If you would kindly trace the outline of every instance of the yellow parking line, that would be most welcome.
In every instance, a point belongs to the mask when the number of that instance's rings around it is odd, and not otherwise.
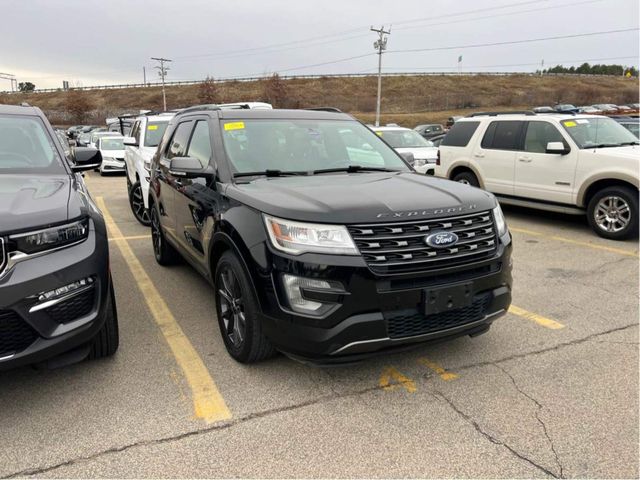
[[[528,311],[513,305],[509,306],[509,313],[513,314],[534,322],[544,327],[555,330],[562,329],[566,326],[556,321],[534,313]]]
[[[430,369],[440,376],[441,379],[445,381],[449,381],[457,379],[459,376],[458,374],[448,371],[438,364],[426,358],[423,357],[418,359],[418,362],[422,364]]]
[[[124,241],[134,240],[145,239],[150,239],[152,235],[149,234],[145,235],[126,236],[112,237],[111,237],[107,240],[115,242]]]
[[[401,373],[396,369],[392,367],[386,367],[381,374],[379,381],[379,386],[387,391],[394,390],[399,387],[404,388],[409,393],[414,393],[416,390],[416,386],[415,382]]]
[[[230,419],[232,415],[202,360],[189,340],[186,336],[140,262],[126,241],[115,241],[129,268],[155,321],[159,327],[186,379],[192,391],[192,398],[196,417],[204,420],[208,423]],[[109,213],[102,197],[97,197],[96,202],[103,213],[107,226],[115,238],[125,238]]]
[[[546,238],[562,242],[586,247],[590,248],[628,256],[638,257],[639,256],[638,252],[601,245],[588,242],[579,241],[564,237],[552,235],[547,235],[541,232],[515,227],[510,227],[510,231],[536,236],[543,236]]]

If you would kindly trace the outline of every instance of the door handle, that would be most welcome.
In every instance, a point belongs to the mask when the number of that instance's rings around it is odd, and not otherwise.
[[[483,153],[478,152],[474,153],[474,155],[476,158],[483,158],[486,156]]]
[[[530,163],[532,162],[532,158],[530,157],[526,157],[522,156],[517,159],[521,162],[526,163]]]

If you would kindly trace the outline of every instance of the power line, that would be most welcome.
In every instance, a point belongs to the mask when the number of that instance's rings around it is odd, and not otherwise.
[[[439,51],[456,49],[473,48],[487,47],[505,45],[529,43],[541,41],[564,39],[610,34],[634,31],[640,30],[638,27],[633,28],[614,30],[576,34],[547,37],[510,41],[488,43],[464,45],[451,46],[427,48],[414,49],[392,50],[387,53],[407,53],[431,51]]]

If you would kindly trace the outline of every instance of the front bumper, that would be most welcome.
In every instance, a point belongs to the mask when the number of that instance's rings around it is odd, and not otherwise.
[[[103,160],[99,169],[103,172],[123,172],[125,169],[125,164],[124,160],[110,159],[103,157]]]
[[[392,276],[381,276],[373,274],[360,257],[340,257],[335,265],[318,264],[307,261],[293,261],[270,251],[274,268],[269,274],[259,275],[257,290],[261,301],[264,331],[276,347],[290,356],[314,363],[347,363],[377,353],[417,343],[440,340],[483,333],[495,319],[506,313],[511,302],[511,242],[508,233],[500,243],[493,257],[473,263],[424,273]],[[344,291],[324,298],[336,303],[321,319],[295,313],[289,309],[281,280],[283,273],[338,282],[344,286]],[[472,301],[463,308],[427,315],[424,310],[425,295],[433,289],[464,284],[469,289]]]
[[[109,294],[110,282],[108,248],[105,230],[97,230],[92,227],[86,240],[78,244],[17,263],[0,278],[0,370],[41,362],[87,344],[102,327]],[[60,297],[65,299],[47,307],[47,302],[38,300],[38,295],[90,277],[93,281],[90,286]]]

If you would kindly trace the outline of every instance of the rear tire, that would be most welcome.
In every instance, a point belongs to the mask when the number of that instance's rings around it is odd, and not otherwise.
[[[470,171],[465,171],[455,175],[452,180],[457,182],[476,187],[479,187],[479,182],[475,174]]]
[[[587,209],[587,215],[590,226],[601,237],[614,240],[622,240],[638,236],[639,219],[638,200],[638,191],[624,186],[611,186],[598,191],[590,200]]]
[[[236,255],[230,251],[225,251],[216,266],[215,276],[216,302],[216,310],[220,331],[227,350],[231,357],[242,363],[255,363],[272,357],[276,351],[271,343],[262,332],[262,326],[259,314],[259,306],[248,276]]]
[[[144,205],[143,193],[140,182],[135,182],[129,190],[129,201],[132,212],[138,222],[147,227],[151,225],[151,222],[148,209]]]
[[[168,243],[161,226],[158,210],[155,205],[151,205],[150,212],[151,210],[151,233],[154,256],[158,264],[165,266],[175,264],[178,258],[178,253],[173,246]]]
[[[105,312],[104,324],[92,341],[87,359],[97,359],[112,356],[117,350],[119,346],[119,333],[117,311],[113,286],[110,280],[109,291],[109,296]]]

